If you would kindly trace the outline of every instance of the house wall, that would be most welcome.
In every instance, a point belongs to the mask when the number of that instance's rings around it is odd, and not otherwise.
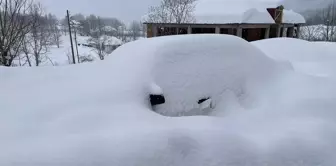
[[[248,41],[254,41],[264,39],[265,34],[264,36],[264,34],[260,34],[262,33],[262,29],[260,28],[257,28],[253,29],[244,29],[243,32],[243,38]]]
[[[288,33],[283,33],[283,27],[290,29],[296,25],[282,24],[147,24],[147,38],[159,36],[173,35],[186,34],[193,34],[208,33],[215,34],[213,33],[222,34],[229,34],[241,37],[248,41],[253,41],[268,38],[280,37],[281,36],[287,36],[291,37],[294,32],[290,31],[285,31]]]
[[[147,38],[149,38],[154,37],[153,30],[153,26],[149,24],[148,23],[146,30],[147,28]]]

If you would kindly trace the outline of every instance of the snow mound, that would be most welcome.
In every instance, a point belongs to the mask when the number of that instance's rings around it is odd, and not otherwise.
[[[256,46],[262,50],[267,55],[274,59],[278,61],[286,62],[290,62],[295,70],[299,72],[311,75],[320,76],[335,76],[336,72],[336,67],[334,67],[334,63],[336,60],[335,52],[336,50],[336,46],[334,43],[320,42],[310,42],[298,39],[288,38],[276,38],[274,39],[269,39],[252,42],[252,44]],[[281,49],[278,47],[281,46]]]
[[[201,115],[207,112],[202,113],[198,101],[205,98],[210,98],[215,103],[220,103],[223,95],[233,92],[240,104],[246,107],[251,107],[250,98],[254,94],[249,89],[253,81],[259,81],[263,80],[267,81],[276,69],[277,64],[275,63],[260,51],[244,40],[235,36],[227,35],[185,35],[183,36],[158,38],[148,41],[157,43],[153,50],[151,43],[146,44],[142,49],[151,51],[145,54],[154,54],[155,61],[152,70],[154,82],[161,87],[166,98],[166,103],[157,107],[156,111],[164,115],[170,116],[193,115],[197,112]],[[123,51],[128,52],[128,50],[120,49],[118,53]],[[141,50],[133,50],[137,52]]]
[[[153,39],[145,39],[123,45],[104,61],[71,66],[34,68],[8,68],[0,67],[0,87],[6,87],[1,89],[0,98],[0,166],[34,166],[38,165],[49,166],[112,166],[184,166],[188,165],[199,166],[221,166],[226,165],[243,166],[247,165],[256,166],[264,165],[281,166],[314,166],[318,165],[333,166],[335,162],[336,144],[335,81],[324,78],[304,75],[290,71],[273,72],[275,62],[267,58],[262,54],[254,55],[235,55],[247,60],[243,61],[229,54],[232,50],[228,50],[227,61],[232,60],[232,68],[245,62],[247,66],[237,71],[244,71],[253,66],[257,68],[253,70],[261,71],[259,79],[266,77],[265,72],[274,80],[260,79],[260,88],[256,88],[256,96],[261,99],[256,107],[237,113],[241,106],[234,98],[234,93],[225,94],[224,106],[232,113],[223,117],[189,117],[169,118],[161,116],[153,112],[148,105],[148,95],[151,91],[159,92],[161,88],[154,87],[155,65],[170,57],[159,56],[160,51],[155,47],[163,48],[163,43],[193,40],[198,51],[203,49],[203,53],[216,59],[220,56],[207,54],[208,51],[214,53],[222,49],[217,46],[228,44],[232,46],[239,44],[253,53],[257,52],[254,47],[234,37],[192,35],[188,37],[178,36]],[[183,53],[183,50],[174,49],[171,55],[175,57],[174,53]],[[190,41],[185,50],[191,49]],[[205,44],[214,42],[214,46]],[[265,69],[268,65],[270,72]],[[201,42],[206,45],[200,47]],[[224,43],[216,42],[231,41]]]

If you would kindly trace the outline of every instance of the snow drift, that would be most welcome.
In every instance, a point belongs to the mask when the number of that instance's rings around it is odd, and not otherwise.
[[[112,165],[121,166],[183,166],[187,165],[200,166],[246,165],[257,166],[263,165],[282,166],[314,166],[318,165],[333,166],[335,162],[336,146],[335,102],[336,96],[333,79],[304,75],[298,72],[276,67],[282,65],[276,61],[266,57],[251,45],[235,37],[207,35],[194,35],[190,36],[166,37],[154,39],[145,39],[126,44],[109,56],[106,61],[72,66],[65,66],[56,68],[48,67],[27,69],[17,68],[0,68],[0,87],[6,87],[1,89],[0,98],[0,148],[0,166],[34,166],[38,165],[51,166],[57,165],[68,166],[108,166]],[[249,77],[254,78],[256,85],[248,87],[258,99],[255,107],[240,108],[240,103],[229,94],[225,101],[229,105],[227,109],[232,113],[222,117],[213,117],[207,116],[170,118],[158,115],[148,108],[148,95],[151,91],[160,92],[160,88],[152,88],[155,77],[155,65],[170,58],[159,55],[165,43],[171,49],[172,55],[183,53],[179,48],[180,40],[190,44],[185,44],[186,50],[191,51],[194,42],[195,49],[218,61],[221,56],[206,53],[219,53],[221,44],[211,45],[220,41],[236,44],[258,55],[236,54],[240,59],[235,58],[233,50],[224,51],[221,57],[226,57],[224,65],[230,65],[240,73],[253,73]],[[198,62],[206,56],[202,56],[191,61]],[[201,67],[210,62],[206,61]],[[254,71],[262,72],[257,75]],[[178,45],[172,46],[175,41]],[[214,65],[218,67],[219,62]],[[269,71],[264,67],[269,67]]]
[[[288,62],[294,67],[296,71],[307,74],[311,75],[328,77],[329,76],[336,76],[336,69],[335,65],[336,59],[335,53],[336,49],[336,45],[334,43],[324,42],[310,42],[302,40],[290,38],[277,38],[275,39],[270,39],[252,42],[252,44],[256,46],[262,50],[267,55],[274,59],[278,61]],[[281,46],[281,49],[278,48]]]

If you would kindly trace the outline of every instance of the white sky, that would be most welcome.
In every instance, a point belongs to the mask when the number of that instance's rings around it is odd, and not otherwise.
[[[77,13],[81,13],[85,15],[93,14],[103,16],[115,17],[127,22],[134,20],[140,20],[143,15],[147,12],[150,6],[158,4],[161,0],[39,0],[45,6],[47,11],[57,15],[58,17],[62,17],[66,15],[66,10],[69,9],[73,14]],[[239,1],[246,1],[249,5],[250,3],[255,4],[259,3],[262,4],[266,4],[275,3],[281,0],[219,0],[222,1],[228,1],[232,2]],[[297,2],[315,2],[329,1],[327,0],[282,0],[283,1],[287,1],[286,3],[291,2],[288,4],[295,6],[299,6],[301,7],[307,4],[305,3],[294,3]],[[210,0],[201,0],[204,1],[212,1]]]

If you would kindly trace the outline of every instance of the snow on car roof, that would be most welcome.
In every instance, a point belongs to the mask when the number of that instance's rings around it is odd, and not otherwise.
[[[256,48],[251,46],[248,42],[235,36],[227,35],[187,35],[185,36],[177,36],[165,38],[157,38],[153,39],[157,44],[155,47],[155,62],[153,65],[153,72],[154,82],[161,87],[166,99],[166,103],[158,106],[156,111],[164,115],[169,116],[190,115],[190,112],[201,112],[200,106],[197,102],[202,99],[207,98],[211,98],[214,103],[218,103],[229,93],[233,93],[240,104],[248,107],[250,98],[249,96],[253,96],[252,92],[247,87],[256,77],[259,80],[270,79],[263,77],[274,71],[277,66],[273,61]],[[123,47],[115,52],[125,51]],[[264,73],[261,75],[254,73]],[[154,54],[149,52],[148,54]]]

